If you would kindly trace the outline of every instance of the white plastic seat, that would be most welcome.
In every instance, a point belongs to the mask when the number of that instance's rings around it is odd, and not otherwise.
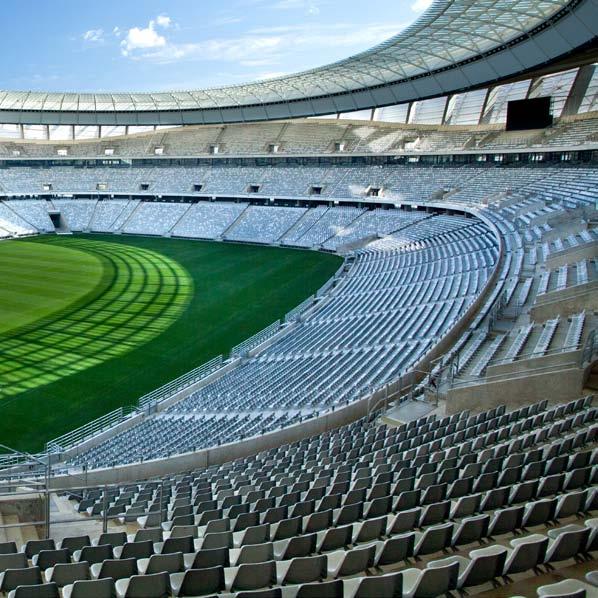
[[[317,556],[300,557],[289,560],[276,563],[277,579],[277,583],[281,585],[311,583],[324,580],[327,574],[328,557],[325,555],[315,555]]]
[[[415,541],[414,552],[415,556],[429,554],[448,548],[451,544],[454,525],[451,523],[440,524],[442,525],[431,526],[423,532],[415,532]]]
[[[588,589],[593,592],[593,588],[580,581],[572,579],[567,579],[557,583],[542,586],[537,589],[538,598],[586,598]]]
[[[497,577],[502,576],[507,553],[507,549],[502,546],[495,545],[473,550],[469,554],[469,558],[458,555],[450,556],[440,560],[428,563],[428,568],[434,567],[438,562],[443,566],[455,562],[459,564],[459,572],[457,584],[457,589],[480,585],[492,581]]]
[[[343,580],[343,584],[344,590],[343,594],[345,598],[371,598],[375,596],[377,598],[401,598],[403,586],[403,577],[401,572],[397,572],[377,576],[352,578]]]
[[[534,569],[544,561],[549,540],[546,536],[539,534],[534,534],[521,538],[517,538],[510,541],[511,548],[508,551],[503,572],[506,576]]]
[[[586,547],[590,536],[590,529],[573,524],[560,528],[548,530],[548,535],[550,539],[545,559],[545,564],[566,560],[586,551]]]
[[[334,578],[353,575],[364,572],[374,566],[376,554],[376,545],[367,546],[356,548],[346,551],[337,551],[328,554],[328,576]]]
[[[445,564],[437,560],[435,566],[422,569],[409,568],[401,571],[403,578],[403,592],[402,594],[404,598],[412,598],[438,596],[445,594],[457,588],[459,567],[458,563],[453,561]]]

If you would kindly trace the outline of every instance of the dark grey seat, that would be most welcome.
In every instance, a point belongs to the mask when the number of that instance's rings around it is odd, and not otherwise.
[[[90,546],[85,547],[80,551],[76,551],[72,558],[76,562],[87,562],[91,565],[102,562],[105,560],[113,558],[113,546],[105,543],[104,545]]]
[[[89,564],[86,562],[81,562],[79,563],[57,564],[53,567],[48,568],[44,573],[47,582],[56,582],[59,587],[63,587],[67,585],[72,584],[76,581],[81,580],[87,580],[91,579],[91,573]]]
[[[344,594],[344,586],[342,580],[328,581],[330,582],[317,583],[303,584],[298,587],[296,595],[296,598],[343,598]]]
[[[230,565],[229,548],[216,548],[214,549],[203,549],[196,552],[196,553],[184,555],[185,567],[187,569],[198,569],[209,568],[217,566],[227,567]]]
[[[65,537],[60,543],[60,548],[65,549],[69,549],[73,553],[77,550],[81,550],[83,547],[92,545],[90,539],[88,535],[83,535],[81,536]]]
[[[149,540],[144,541],[127,543],[114,549],[114,556],[119,559],[134,558],[138,559],[149,558],[154,552],[154,544]]]
[[[115,581],[121,579],[133,576],[138,574],[137,560],[134,558],[128,558],[126,559],[107,559],[100,563],[93,564],[91,567],[91,574],[94,579],[99,579],[110,578]]]
[[[32,557],[32,564],[35,566],[39,566],[42,571],[59,563],[66,564],[71,562],[71,553],[69,549],[57,549],[53,550],[42,550]]]
[[[171,594],[170,579],[167,573],[163,572],[147,575],[138,575],[116,581],[116,593],[118,598],[167,598]]]
[[[8,569],[0,574],[0,591],[7,593],[21,585],[35,585],[42,584],[43,580],[41,575],[41,571],[39,567],[32,567]]]
[[[321,581],[326,578],[327,570],[327,555],[318,555],[316,556],[298,557],[290,560],[276,563],[277,581],[279,585],[310,583],[312,582]]]
[[[0,554],[0,573],[9,569],[13,569],[26,568],[28,565],[28,560],[24,552],[16,553]]]
[[[394,536],[382,542],[376,542],[376,550],[375,567],[382,567],[399,563],[415,555],[414,552],[415,532],[410,532],[405,534]]]
[[[51,583],[28,585],[21,585],[19,586],[8,594],[8,598],[60,598],[60,594],[59,589],[56,583],[52,582]]]
[[[183,573],[175,573],[170,575],[170,580],[173,593],[176,596],[201,596],[214,593],[219,593],[225,589],[224,568],[221,566],[202,569],[191,569]]]
[[[162,572],[170,573],[185,572],[183,556],[182,551],[177,553],[159,554],[155,554],[147,559],[140,559],[137,563],[140,574],[145,575]]]
[[[402,574],[399,572],[385,575],[367,577],[362,577],[344,580],[344,594],[346,598],[400,598],[402,595],[403,583]]]
[[[10,541],[8,542],[1,542],[0,545],[0,555],[7,554],[17,553],[17,547],[15,542],[14,541]]]
[[[276,584],[276,566],[274,560],[269,562],[254,564],[243,564],[238,567],[231,567],[225,571],[225,578],[226,586],[233,591],[260,589]]]
[[[24,546],[22,550],[26,555],[28,559],[32,559],[34,555],[38,554],[42,550],[53,550],[56,548],[55,543],[53,539],[45,539],[41,540],[29,540]]]

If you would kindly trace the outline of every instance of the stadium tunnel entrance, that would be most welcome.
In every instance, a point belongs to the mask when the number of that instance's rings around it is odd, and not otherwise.
[[[66,220],[59,210],[49,210],[48,214],[53,225],[54,225],[56,234],[66,234],[70,235],[72,232]]]

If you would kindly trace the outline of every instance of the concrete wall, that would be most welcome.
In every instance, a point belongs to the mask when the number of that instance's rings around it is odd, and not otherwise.
[[[590,259],[598,256],[598,243],[592,243],[585,243],[575,247],[551,254],[546,261],[546,268],[551,269],[555,269],[566,264],[571,264],[586,259]]]
[[[566,367],[572,363],[579,363],[581,359],[581,350],[574,350],[576,351],[558,352],[533,358],[523,359],[519,359],[511,362],[499,363],[495,365],[489,365],[486,370],[486,377],[489,379],[499,376],[507,376],[525,374],[538,369],[550,367]]]
[[[283,429],[220,446],[189,453],[173,456],[167,459],[158,459],[145,462],[85,472],[80,474],[54,476],[49,483],[53,489],[72,488],[78,485],[85,486],[127,482],[133,480],[153,478],[194,469],[201,469],[251,455],[286,444],[295,442],[304,438],[324,433],[329,430],[348,424],[367,414],[370,398],[365,398],[337,410]]]
[[[473,412],[478,412],[489,409],[501,404],[506,404],[509,409],[514,409],[535,402],[549,398],[551,402],[556,403],[566,402],[578,398],[583,390],[584,370],[573,365],[567,368],[524,374],[481,384],[453,388],[448,392],[446,403],[447,414],[451,414],[467,409]]]
[[[45,499],[44,495],[37,493],[13,495],[4,495],[0,497],[0,515],[4,518],[15,515],[20,523],[38,522],[44,521],[45,515]],[[8,531],[7,527],[4,531]],[[16,547],[20,550],[20,546]]]
[[[539,296],[534,305],[530,311],[530,318],[535,321],[544,321],[548,319],[557,317],[558,315],[567,316],[586,310],[594,311],[598,310],[598,280],[593,280],[586,284],[573,286],[557,291],[553,291]]]

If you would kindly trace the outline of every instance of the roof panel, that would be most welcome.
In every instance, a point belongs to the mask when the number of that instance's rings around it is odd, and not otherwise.
[[[413,24],[397,35],[366,51],[335,63],[289,76],[240,85],[199,90],[147,93],[107,93],[89,94],[0,91],[0,110],[12,110],[88,112],[137,112],[195,110],[241,107],[352,93],[372,87],[396,84],[494,51],[538,26],[570,4],[572,0],[436,0],[429,9]]]

